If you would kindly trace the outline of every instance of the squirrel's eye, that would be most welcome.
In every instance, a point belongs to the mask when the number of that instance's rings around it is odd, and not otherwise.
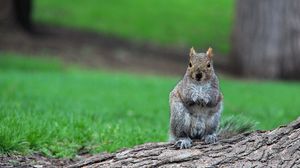
[[[210,62],[208,65],[207,63],[207,67],[210,68],[211,66]]]
[[[189,64],[189,67],[192,67],[191,61]]]

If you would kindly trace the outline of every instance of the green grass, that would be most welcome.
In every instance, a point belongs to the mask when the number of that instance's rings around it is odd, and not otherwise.
[[[83,70],[76,68],[65,68],[59,61],[50,59],[25,59],[14,54],[0,54],[0,153],[15,152],[22,152],[39,151],[45,154],[60,157],[73,156],[82,148],[95,152],[106,151],[113,151],[125,147],[129,147],[146,142],[161,141],[167,141],[167,136],[169,115],[168,100],[168,94],[179,78],[152,76],[133,75],[122,73],[112,73],[100,71]],[[243,81],[221,78],[221,87],[225,96],[225,109],[223,115],[223,119],[231,116],[257,122],[257,129],[270,129],[295,119],[300,113],[300,83],[268,82]]]
[[[1,53],[0,51],[0,70],[12,70],[31,71],[60,71],[64,69],[61,60],[53,58],[43,57],[44,58],[32,57],[28,57],[30,56],[25,57],[21,57],[15,54],[5,53]]]
[[[155,0],[147,1],[133,0],[129,1],[125,0],[111,1],[85,0],[62,1],[58,0],[44,0],[42,1],[35,1],[34,19],[38,22],[78,28],[82,29],[98,31],[106,34],[110,34],[133,40],[154,42],[164,45],[192,46],[203,49],[212,46],[216,52],[226,54],[229,52],[230,36],[234,12],[234,0],[218,1],[220,0],[188,0],[190,1],[182,0]]]

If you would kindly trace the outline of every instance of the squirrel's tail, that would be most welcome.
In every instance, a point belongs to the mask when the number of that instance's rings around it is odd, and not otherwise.
[[[218,134],[219,139],[227,139],[239,134],[251,131],[255,129],[256,125],[256,123],[252,121],[244,119],[243,117],[236,116],[232,117],[234,116],[226,118],[222,121],[220,126],[217,132]]]

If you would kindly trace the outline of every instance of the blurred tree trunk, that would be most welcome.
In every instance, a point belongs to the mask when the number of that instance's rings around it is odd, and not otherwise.
[[[288,0],[284,1],[278,0],[237,0],[236,7],[236,15],[233,33],[233,45],[231,57],[231,61],[235,70],[243,75],[252,77],[274,79],[278,78],[285,79],[300,79],[300,0]]]
[[[0,27],[3,28],[13,28],[20,27],[25,29],[26,30],[31,31],[32,29],[31,15],[32,9],[32,0],[1,0],[0,3]]]

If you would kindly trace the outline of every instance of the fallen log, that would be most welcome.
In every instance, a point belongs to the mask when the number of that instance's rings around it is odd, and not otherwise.
[[[256,131],[249,133],[240,134],[229,139],[224,139],[219,141],[215,144],[205,144],[202,142],[195,142],[191,149],[178,150],[174,148],[172,144],[168,143],[149,143],[137,146],[130,149],[124,149],[114,153],[102,153],[83,160],[74,165],[69,166],[72,167],[86,167],[90,168],[99,167],[285,167],[300,167],[300,116],[298,119],[285,126],[281,126],[271,131]]]

